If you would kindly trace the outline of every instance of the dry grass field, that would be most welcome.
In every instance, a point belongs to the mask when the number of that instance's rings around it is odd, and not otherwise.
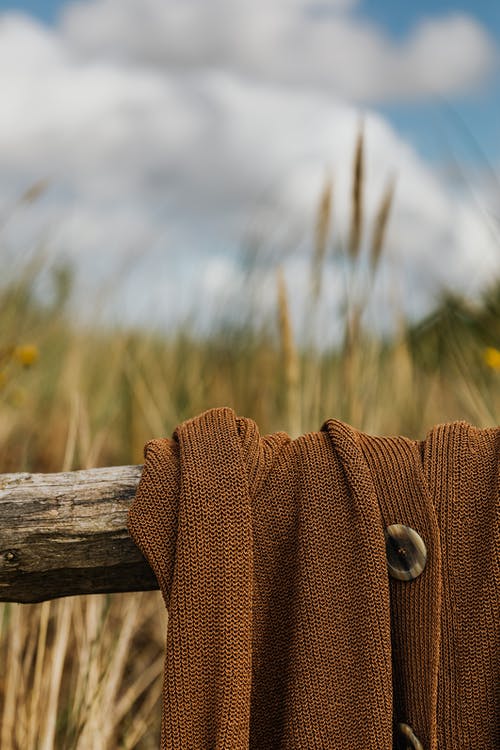
[[[384,238],[391,211],[398,208],[392,184],[386,187],[374,225],[367,228],[371,241],[362,247],[360,239],[363,216],[363,143],[360,137],[354,161],[351,230],[342,245],[346,287],[343,342],[337,347],[321,352],[314,345],[297,345],[290,314],[292,303],[281,267],[276,266],[276,308],[274,317],[257,328],[251,322],[214,327],[208,339],[198,339],[188,327],[162,335],[138,330],[91,329],[73,324],[67,305],[71,279],[63,271],[54,271],[56,293],[52,302],[41,302],[33,292],[42,264],[30,263],[0,288],[0,471],[54,471],[142,462],[142,447],[150,437],[169,436],[178,422],[213,406],[228,405],[257,422],[262,434],[285,429],[293,436],[318,429],[325,418],[337,417],[369,432],[423,438],[432,424],[461,418],[482,427],[498,424],[500,409],[500,282],[496,280],[474,307],[448,292],[432,316],[416,327],[399,317],[397,334],[388,341],[367,332],[362,313],[384,250]],[[166,616],[160,592],[69,597],[34,605],[0,604],[0,747],[4,750],[110,750],[123,749],[157,750],[160,730],[160,702]],[[309,318],[313,326],[317,307],[321,304],[323,270],[332,246],[332,189],[326,184],[318,205],[316,224],[312,232]],[[250,268],[247,294],[259,304]],[[371,270],[364,287],[359,270],[363,261]]]

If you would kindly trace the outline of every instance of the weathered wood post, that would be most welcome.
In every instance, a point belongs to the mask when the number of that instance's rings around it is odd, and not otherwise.
[[[128,533],[126,526],[127,512],[135,493],[142,469],[142,465],[104,468],[49,474],[0,474],[0,602],[33,603],[70,595],[152,590],[159,588],[150,566]]]

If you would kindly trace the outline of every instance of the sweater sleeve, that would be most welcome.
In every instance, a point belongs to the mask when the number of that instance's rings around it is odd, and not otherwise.
[[[129,509],[127,521],[127,528],[135,543],[146,558],[157,579],[167,610],[169,603],[175,556],[178,520],[178,506],[180,487],[180,472],[179,445],[176,439],[162,438],[149,441],[144,447],[145,462],[135,497]]]
[[[164,704],[162,719],[161,746],[163,750],[205,750],[216,747],[221,750],[243,750],[248,747],[252,658],[252,626],[253,560],[251,490],[266,472],[260,460],[263,449],[258,432],[252,433],[252,424],[238,419],[234,411],[227,407],[216,407],[178,424],[170,439],[155,439],[145,445],[145,463],[134,501],[129,510],[127,529],[148,561],[158,581],[168,613],[163,692]]]

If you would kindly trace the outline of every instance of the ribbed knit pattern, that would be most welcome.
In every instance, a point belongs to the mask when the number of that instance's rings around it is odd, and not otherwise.
[[[254,420],[239,416],[229,407],[216,407],[178,425],[170,438],[153,439],[145,445],[145,462],[138,490],[129,511],[127,528],[156,575],[168,613],[160,750],[394,750],[397,722],[409,724],[425,750],[500,750],[500,428],[478,429],[463,421],[433,426],[423,441],[368,435],[336,419],[327,419],[319,429],[292,440],[285,431],[261,436]],[[407,525],[419,533],[428,549],[424,571],[410,581],[395,579],[388,574],[384,529],[393,523]]]

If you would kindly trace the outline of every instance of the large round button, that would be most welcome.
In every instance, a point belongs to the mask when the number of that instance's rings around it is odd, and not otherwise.
[[[388,570],[392,577],[402,580],[411,580],[417,577],[424,569],[427,557],[427,551],[423,539],[413,528],[400,524],[392,524],[385,529],[386,551]]]
[[[422,743],[418,739],[409,725],[401,722],[397,726],[396,746],[396,750],[424,750]]]

